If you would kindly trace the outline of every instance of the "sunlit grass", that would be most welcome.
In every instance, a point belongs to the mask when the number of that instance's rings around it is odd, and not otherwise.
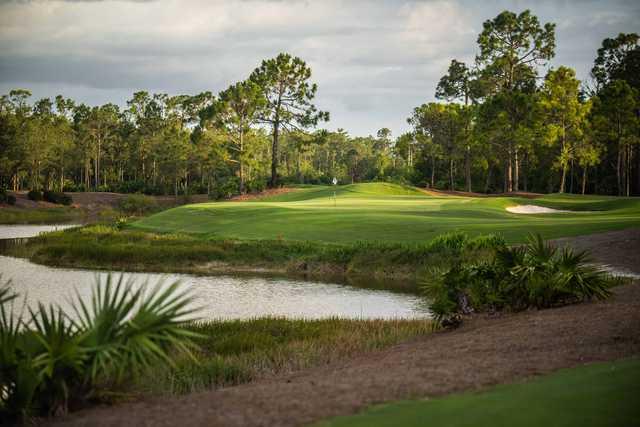
[[[524,199],[507,197],[487,198],[475,198],[451,196],[436,197],[428,195],[414,188],[381,183],[370,183],[333,187],[310,187],[256,201],[209,203],[179,207],[143,219],[130,225],[136,229],[159,232],[179,232],[219,238],[248,239],[281,239],[332,242],[347,242],[359,240],[401,242],[418,242],[428,240],[439,234],[459,230],[472,234],[500,233],[510,242],[522,242],[530,231],[548,238],[576,235],[640,226],[640,199],[602,196],[551,195],[535,199]],[[504,208],[519,204],[532,204],[576,211],[569,213],[526,215],[509,213]]]

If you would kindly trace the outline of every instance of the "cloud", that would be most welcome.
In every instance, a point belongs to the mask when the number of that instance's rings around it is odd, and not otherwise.
[[[312,66],[314,79],[319,85],[317,104],[332,113],[331,128],[343,127],[353,134],[375,133],[378,128],[389,126],[396,134],[407,128],[405,120],[415,106],[433,99],[435,86],[452,58],[471,62],[476,52],[476,39],[484,20],[492,18],[504,9],[521,10],[528,7],[544,21],[557,22],[558,53],[554,64],[565,64],[576,68],[580,77],[586,77],[601,39],[624,31],[634,31],[640,15],[639,6],[629,1],[602,2],[592,1],[518,1],[515,6],[505,0],[494,0],[489,2],[424,0],[322,0],[138,0],[99,1],[95,0],[33,1],[0,1],[0,91],[5,92],[14,87],[32,87],[36,96],[52,96],[61,92],[91,104],[112,101],[122,104],[133,91],[142,89],[172,93],[195,93],[205,90],[220,91],[233,82],[246,78],[262,59],[287,51],[304,59]]]

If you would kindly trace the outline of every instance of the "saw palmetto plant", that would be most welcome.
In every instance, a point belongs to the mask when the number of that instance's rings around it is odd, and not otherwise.
[[[97,279],[90,301],[83,301],[78,294],[74,299],[72,313],[66,313],[58,307],[40,304],[35,308],[15,310],[20,300],[8,284],[0,289],[0,414],[3,419],[19,420],[29,416],[46,416],[66,413],[71,405],[79,405],[95,396],[102,389],[115,386],[126,379],[158,364],[172,365],[172,355],[181,354],[192,355],[198,335],[184,327],[186,321],[193,320],[192,298],[186,293],[181,291],[177,282],[164,287],[137,286],[122,275],[116,278],[110,275],[102,280]]]

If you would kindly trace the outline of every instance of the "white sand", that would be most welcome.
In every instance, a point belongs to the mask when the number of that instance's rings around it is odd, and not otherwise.
[[[556,213],[571,212],[566,210],[559,210],[540,206],[532,205],[519,205],[515,206],[507,207],[506,209],[508,212],[520,214],[537,214]]]

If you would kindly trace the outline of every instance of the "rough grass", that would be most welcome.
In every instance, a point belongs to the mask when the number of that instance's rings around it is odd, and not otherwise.
[[[184,393],[247,382],[260,377],[283,374],[313,366],[323,365],[364,352],[380,349],[431,332],[432,327],[428,320],[352,320],[338,319],[312,320],[290,320],[279,318],[260,318],[249,320],[207,322],[190,326],[192,330],[204,336],[199,342],[202,351],[196,354],[196,361],[186,358],[178,359],[175,371],[164,368],[156,369],[139,378],[134,385],[134,390],[147,393]]]
[[[460,230],[472,234],[500,233],[511,243],[522,242],[530,232],[539,233],[546,239],[640,226],[640,199],[602,196],[552,195],[534,199],[523,199],[510,197],[480,198],[449,196],[436,197],[428,195],[415,188],[383,183],[368,183],[333,187],[313,186],[255,201],[205,203],[174,208],[140,220],[130,226],[135,229],[147,231],[194,234],[209,237],[245,240],[273,240],[277,239],[324,242],[381,241],[392,242],[423,242],[439,234]],[[532,204],[576,211],[569,213],[526,215],[509,213],[504,208],[519,204]]]
[[[592,427],[637,425],[640,414],[637,398],[640,394],[640,359],[597,364],[565,370],[524,383],[499,386],[482,393],[470,393],[429,400],[399,402],[373,407],[355,416],[341,417],[319,423],[315,427],[424,426],[427,419],[428,425],[453,427],[472,426],[561,426]]]

